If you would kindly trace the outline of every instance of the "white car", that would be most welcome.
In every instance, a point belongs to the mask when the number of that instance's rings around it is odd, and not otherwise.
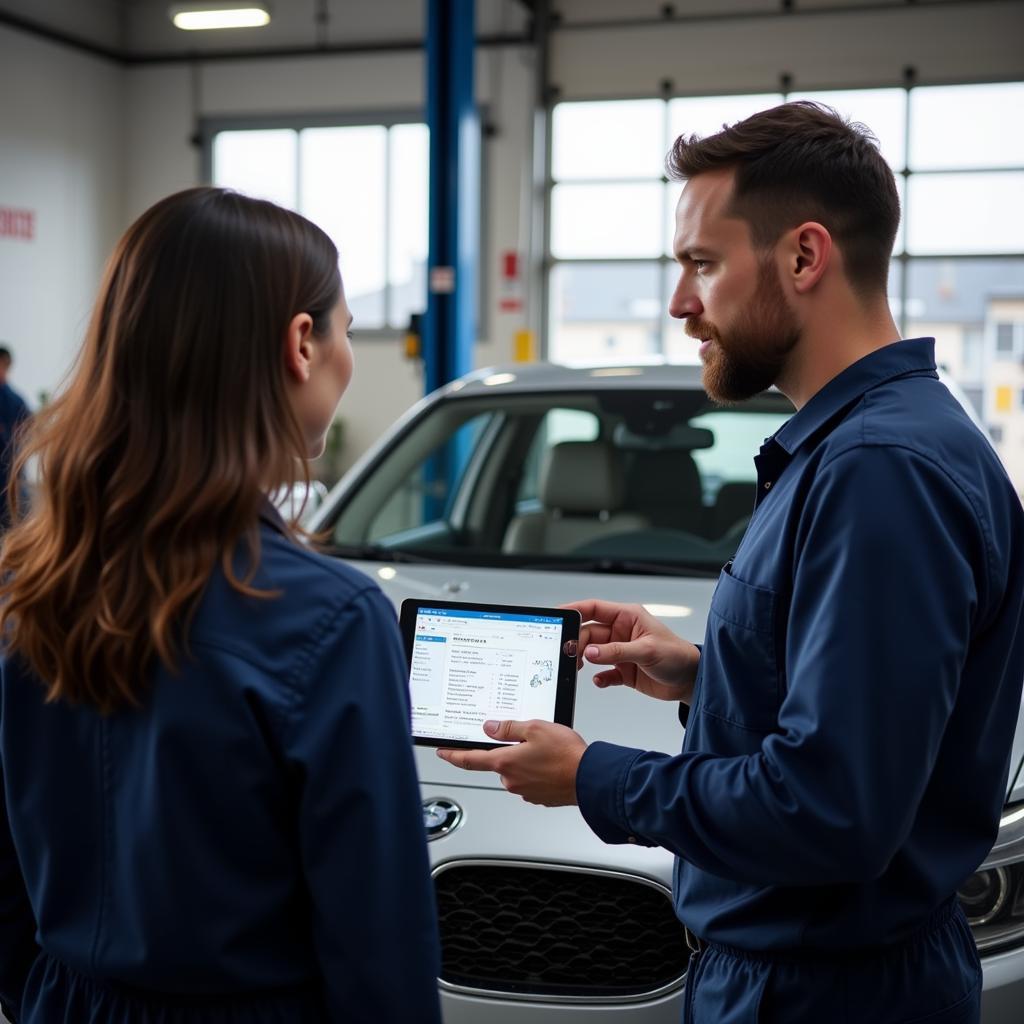
[[[742,536],[753,503],[755,474],[752,459],[762,441],[793,413],[785,397],[772,392],[736,407],[715,406],[702,391],[699,367],[667,365],[586,369],[534,365],[479,371],[424,398],[333,488],[310,525],[328,532],[336,552],[378,580],[397,607],[405,597],[548,606],[589,597],[642,604],[691,642],[702,640],[715,580]],[[676,1024],[680,1018],[688,950],[670,901],[672,857],[664,850],[602,844],[574,808],[545,809],[504,792],[494,775],[462,773],[419,746],[417,758],[442,930],[442,1000],[447,1024],[561,1024],[588,1014],[623,1024]],[[984,1024],[1020,1024],[1024,1013],[1024,722],[1018,718],[1003,825],[991,856],[960,892],[984,960]],[[683,738],[675,707],[622,688],[598,690],[587,666],[579,677],[575,725],[583,737],[675,753]]]

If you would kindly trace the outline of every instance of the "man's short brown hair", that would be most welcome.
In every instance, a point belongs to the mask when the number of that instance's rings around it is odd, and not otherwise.
[[[847,122],[832,108],[809,101],[794,101],[758,113],[705,138],[679,136],[667,158],[668,173],[674,180],[687,180],[699,174],[718,169],[735,169],[735,184],[729,212],[749,222],[753,241],[758,248],[771,248],[783,232],[806,221],[818,221],[830,232],[842,254],[848,280],[865,297],[886,293],[889,265],[900,216],[899,200],[893,173],[879,151],[877,140],[865,126]]]

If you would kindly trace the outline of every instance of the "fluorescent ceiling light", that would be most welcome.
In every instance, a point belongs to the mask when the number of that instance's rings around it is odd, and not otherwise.
[[[191,3],[173,4],[169,10],[170,17],[177,28],[185,30],[202,30],[259,27],[269,24],[270,14],[266,4],[252,0],[237,3],[232,0],[219,0],[219,2]]]

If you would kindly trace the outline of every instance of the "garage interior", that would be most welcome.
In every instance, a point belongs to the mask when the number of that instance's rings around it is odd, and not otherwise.
[[[273,199],[322,224],[337,245],[353,322],[355,373],[322,456],[313,464],[317,503],[425,396],[470,371],[498,368],[471,386],[473,401],[535,364],[605,367],[612,375],[664,364],[698,367],[697,346],[665,312],[673,283],[671,221],[679,187],[664,174],[664,155],[679,132],[707,134],[758,109],[796,98],[818,99],[874,129],[896,174],[905,213],[889,278],[890,304],[904,337],[935,336],[937,360],[990,437],[1019,495],[1024,495],[1024,0],[381,0],[271,0],[266,26],[183,32],[171,20],[169,0],[0,0],[0,342],[14,353],[9,381],[35,411],[60,391],[81,343],[107,260],[125,229],[157,199],[198,184],[217,184]],[[693,480],[678,486],[697,495],[696,533],[711,563],[743,529],[753,487],[722,481],[701,496],[703,408],[689,407],[677,435],[692,451]],[[591,402],[570,379],[552,375],[537,386],[560,394],[570,441],[585,445],[592,435],[572,433],[572,417],[603,417],[632,443],[630,465],[658,464],[619,393]],[[451,1024],[562,1021],[562,1014],[523,1013],[533,996],[518,994],[497,1008],[475,994],[445,1006]],[[643,1017],[636,992],[621,993],[602,1020],[644,1023],[679,1019],[679,987],[646,989]],[[1024,1022],[1024,936],[1010,965],[990,969],[1008,996],[990,998],[984,1024]],[[535,492],[488,543],[525,564],[546,509]],[[454,768],[433,765],[424,808],[442,838],[460,822],[443,798],[463,784]],[[333,539],[355,552],[406,520],[393,508],[385,526],[356,508],[359,531]],[[558,836],[586,829],[562,807],[538,849],[559,862]],[[474,588],[473,570],[459,567],[430,579],[454,600]],[[652,599],[671,616],[707,600],[700,588],[675,596],[663,586]],[[519,604],[550,605],[580,598],[575,580],[534,596],[514,590]],[[589,510],[588,541],[607,535],[608,499]],[[653,719],[623,723],[623,738],[641,744]],[[581,463],[563,471],[566,492],[593,472]],[[656,494],[645,507],[644,528],[663,524]],[[439,873],[458,900],[476,883]],[[368,572],[389,583],[404,566],[369,564]],[[645,851],[633,849],[622,863],[644,874]],[[696,617],[679,628],[695,642],[702,638]],[[618,900],[614,893],[585,890],[579,899]],[[1013,773],[1024,755],[1024,732],[1018,730]],[[508,822],[531,828],[518,803]],[[532,974],[526,967],[516,983],[528,993]],[[554,534],[544,552],[553,558],[562,541]],[[623,509],[617,531],[636,526]],[[511,858],[541,856],[524,845]],[[1022,778],[1009,805],[1024,801]],[[674,743],[677,722],[658,741]],[[559,879],[543,881],[555,899]]]
[[[15,379],[32,404],[55,389],[78,343],[104,262],[121,231],[156,198],[210,178],[211,134],[224,126],[354,125],[426,117],[426,4],[396,0],[374,5],[296,0],[278,4],[265,28],[192,34],[175,29],[162,2],[8,0],[0,8],[3,87],[0,132],[4,207],[37,212],[33,239],[0,242],[0,334],[15,350]],[[476,6],[475,97],[482,113],[479,318],[471,358],[474,367],[512,362],[518,354],[548,355],[552,297],[549,218],[544,212],[552,175],[549,133],[560,104],[599,100],[782,94],[857,89],[900,89],[917,86],[1020,81],[1021,4],[1010,2],[885,3],[877,0],[788,3],[760,0],[690,3],[481,0]],[[357,384],[346,398],[344,447],[338,469],[346,469],[425,388],[420,364],[404,357],[406,324],[381,324],[355,327]],[[600,175],[602,140],[595,139],[588,160]],[[1024,243],[1019,237],[995,253],[1020,257]],[[696,361],[682,340],[670,358]],[[1005,427],[1019,449],[1022,428]],[[514,278],[505,277],[509,257],[516,263]]]

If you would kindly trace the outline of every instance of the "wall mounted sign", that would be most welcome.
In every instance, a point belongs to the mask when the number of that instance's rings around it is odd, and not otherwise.
[[[0,206],[0,238],[12,238],[31,242],[35,238],[36,220],[36,214],[34,210]]]
[[[455,268],[450,266],[434,266],[429,273],[429,289],[432,294],[452,294],[455,289]]]

